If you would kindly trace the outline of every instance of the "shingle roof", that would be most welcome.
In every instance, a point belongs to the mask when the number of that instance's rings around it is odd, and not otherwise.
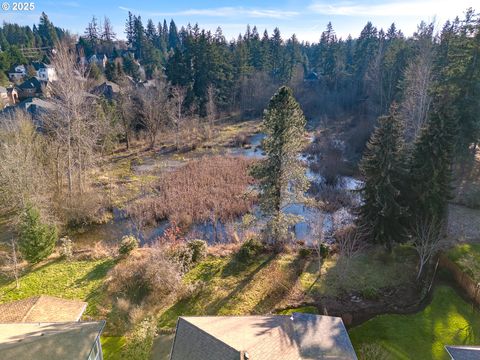
[[[256,360],[273,359],[297,360],[302,359],[336,359],[348,360],[357,358],[341,318],[297,313],[291,315],[224,317],[179,317],[171,358],[173,360],[189,359],[193,360],[240,359],[247,358],[244,354],[248,354],[248,358]]]
[[[480,347],[478,346],[445,346],[446,349],[449,354],[453,360],[476,360],[480,359]]]
[[[79,322],[57,323],[34,323],[0,324],[0,359],[5,360],[32,359],[43,360],[87,359],[94,344],[104,327],[105,321],[98,322]]]
[[[87,303],[85,302],[73,300],[67,300],[49,296],[42,295],[16,301],[0,304],[0,323],[17,323],[40,322],[57,322],[78,321],[86,309]]]

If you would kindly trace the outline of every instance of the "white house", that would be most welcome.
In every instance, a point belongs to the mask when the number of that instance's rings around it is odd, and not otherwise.
[[[12,69],[8,74],[9,80],[13,82],[17,82],[23,80],[25,76],[26,78],[27,72],[26,67],[23,65],[15,65]]]
[[[57,77],[55,69],[53,66],[38,62],[37,62],[32,63],[32,64],[36,72],[36,76],[35,76],[38,80],[48,82],[57,80]]]

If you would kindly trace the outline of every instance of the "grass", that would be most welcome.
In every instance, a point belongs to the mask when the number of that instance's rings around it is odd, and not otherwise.
[[[303,306],[305,307],[292,308],[283,310],[278,312],[278,314],[283,315],[290,315],[294,313],[302,313],[315,314],[319,314],[318,309],[314,306]]]
[[[362,293],[369,289],[369,293],[374,292],[380,289],[393,287],[410,282],[415,273],[415,269],[417,260],[414,250],[408,247],[402,246],[395,249],[391,255],[386,254],[382,248],[375,248],[360,254],[349,261],[348,265],[342,260],[335,256],[325,260],[322,267],[322,276],[318,277],[318,261],[312,261],[301,277],[301,283],[304,291],[312,295],[329,296],[336,297],[341,295],[346,292],[355,292]]]
[[[126,340],[124,337],[111,337],[101,336],[101,343],[103,354],[104,360],[121,360],[121,352],[123,347],[125,346]]]
[[[379,345],[389,353],[392,359],[404,360],[413,359],[421,359],[425,360],[432,359],[438,360],[449,359],[444,347],[446,345],[478,345],[480,341],[480,313],[462,299],[452,288],[445,286],[440,286],[435,289],[432,303],[421,312],[411,315],[384,315],[378,316],[355,328],[350,331],[351,340],[357,352],[363,345],[375,343]]]
[[[78,261],[52,260],[40,264],[33,268],[27,273],[20,277],[20,288],[16,290],[14,282],[5,280],[0,282],[0,302],[4,302],[18,300],[37,295],[46,295],[55,296],[68,299],[74,299],[87,301],[88,305],[85,315],[93,316],[97,315],[97,307],[102,297],[102,293],[101,289],[105,277],[110,268],[114,265],[114,261],[110,259],[104,259],[100,260]]]
[[[240,264],[235,257],[219,258],[209,258],[198,265],[185,275],[184,281],[191,286],[197,288],[192,291],[191,295],[181,300],[168,309],[160,316],[159,327],[165,329],[173,329],[179,315],[232,315],[265,314],[271,312],[282,303],[296,283],[304,265],[304,260],[290,254],[276,255],[262,255],[257,257],[249,264]]]
[[[464,272],[471,276],[476,282],[480,281],[480,244],[469,244],[465,243],[457,245],[451,249],[447,253],[447,257],[452,261],[458,265],[462,270]]]

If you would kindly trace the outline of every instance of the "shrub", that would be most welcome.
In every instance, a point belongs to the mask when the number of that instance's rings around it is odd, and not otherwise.
[[[241,261],[244,262],[248,262],[250,261],[265,250],[265,248],[264,244],[257,239],[255,238],[251,238],[246,241],[243,244],[240,248],[237,254],[237,258]]]
[[[207,245],[206,241],[198,239],[196,239],[188,242],[188,246],[192,251],[192,261],[193,263],[197,263],[205,258],[207,254]]]
[[[393,358],[392,357],[381,345],[377,344],[366,344],[362,345],[359,351],[359,359],[362,360],[390,360]]]
[[[321,245],[320,243],[320,257],[324,259],[328,257],[330,253],[330,247],[327,245],[322,243]]]
[[[180,271],[183,273],[187,272],[190,268],[193,262],[193,251],[187,244],[183,243],[176,243],[178,244],[173,244],[167,247],[166,254],[169,259],[175,263],[180,267]]]
[[[122,255],[127,255],[136,248],[137,248],[139,244],[139,240],[132,235],[128,235],[130,236],[124,236],[121,241],[121,243],[119,249],[119,253]]]
[[[67,260],[71,260],[71,259],[73,255],[73,250],[72,243],[71,239],[67,236],[66,236],[60,239],[60,241],[61,246],[60,247],[60,255],[66,259]]]
[[[301,247],[299,251],[299,256],[303,258],[304,258],[308,257],[312,255],[313,251],[311,248],[305,247]]]
[[[108,285],[108,291],[118,297],[123,297],[129,300],[133,304],[149,304],[161,306],[165,304],[171,299],[176,297],[183,287],[180,268],[178,264],[167,258],[159,250],[152,249],[139,258],[130,258],[125,261],[118,263],[110,272],[111,281]]]
[[[371,300],[377,300],[380,296],[378,289],[370,286],[365,288],[361,291],[361,294],[364,299]]]
[[[22,255],[29,263],[36,263],[48,257],[53,252],[57,238],[57,230],[55,226],[50,224],[44,223],[41,219],[39,210],[35,207],[29,206],[25,210],[22,216],[20,225],[19,248]]]

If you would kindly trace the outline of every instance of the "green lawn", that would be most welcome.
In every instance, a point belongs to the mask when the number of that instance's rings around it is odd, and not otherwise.
[[[397,246],[391,254],[387,254],[382,247],[375,247],[356,256],[346,263],[345,259],[340,259],[336,256],[328,258],[324,262],[322,268],[322,276],[318,277],[318,261],[312,261],[301,277],[301,283],[304,291],[313,295],[337,297],[345,293],[358,292],[367,298],[376,298],[381,289],[395,287],[412,281],[416,275],[417,256],[413,248],[406,246]]]
[[[76,261],[54,260],[39,264],[20,278],[20,289],[16,289],[13,281],[0,281],[0,303],[10,301],[18,300],[37,295],[49,295],[69,299],[76,299],[88,302],[88,306],[85,314],[95,316],[97,309],[97,305],[102,296],[101,286],[108,271],[114,264],[113,259],[104,259],[100,260]]]
[[[445,286],[439,286],[435,290],[432,303],[419,313],[408,315],[384,315],[378,316],[355,328],[350,331],[351,340],[357,352],[366,344],[378,344],[390,354],[392,359],[406,360],[415,359],[427,360],[432,359],[450,359],[444,349],[444,345],[455,344],[459,345],[463,344],[476,345],[480,344],[480,313],[462,299],[452,288]]]
[[[476,281],[480,281],[480,244],[468,244],[466,243],[457,245],[448,251],[447,255],[449,259],[457,264],[463,271],[469,275]]]

